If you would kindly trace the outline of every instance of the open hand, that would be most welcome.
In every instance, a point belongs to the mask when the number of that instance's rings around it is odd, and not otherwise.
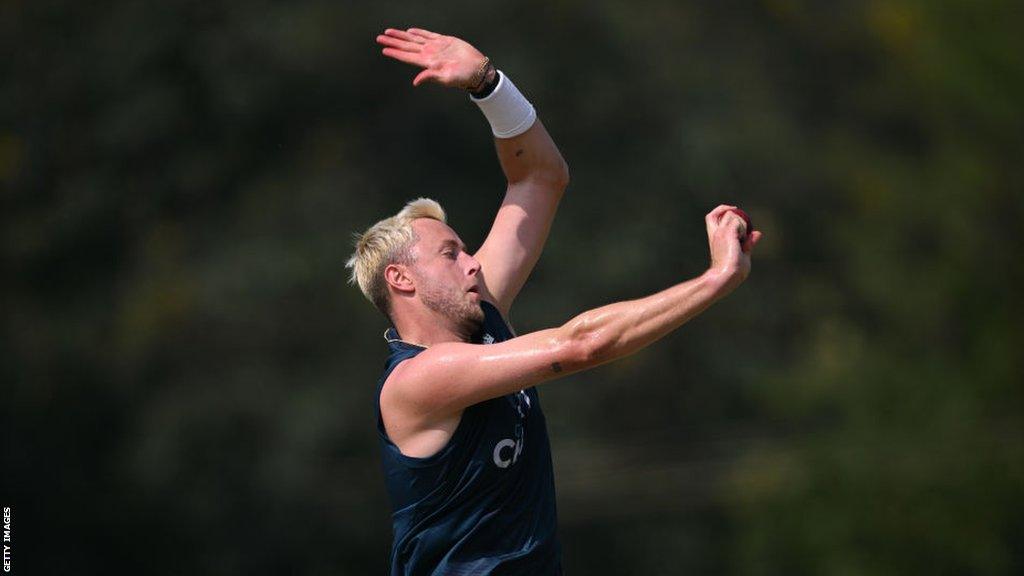
[[[384,55],[406,63],[424,68],[413,80],[414,87],[430,80],[444,86],[466,89],[471,87],[474,80],[478,80],[485,57],[482,53],[468,43],[454,36],[447,36],[417,28],[410,28],[406,31],[388,28],[383,34],[377,36],[376,41],[383,46]]]

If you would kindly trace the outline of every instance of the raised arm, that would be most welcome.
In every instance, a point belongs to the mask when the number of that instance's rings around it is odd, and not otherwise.
[[[540,256],[549,233],[560,200],[569,178],[568,167],[539,118],[528,131],[516,137],[495,139],[498,156],[508,184],[504,199],[489,233],[476,255],[481,264],[481,276],[497,306],[507,318],[513,302],[529,276]]]
[[[470,44],[458,38],[416,28],[405,30],[387,29],[377,40],[386,56],[423,68],[412,81],[414,85],[430,82],[470,91],[491,122],[500,164],[508,182],[505,196],[488,236],[475,256],[481,263],[480,275],[486,296],[507,316],[512,303],[524,284],[540,256],[561,197],[569,178],[567,164],[542,123],[530,107],[527,114],[516,116],[516,106],[531,106],[518,93],[510,80],[499,73],[485,56]],[[506,118],[500,116],[512,105],[513,116]],[[508,100],[510,90],[522,100]],[[493,115],[498,114],[497,124]]]
[[[706,222],[713,265],[703,275],[644,298],[621,302],[584,312],[558,328],[543,330],[491,345],[448,343],[432,346],[414,358],[400,364],[391,374],[382,393],[382,406],[387,402],[407,428],[426,427],[481,401],[500,396],[555,378],[602,364],[633,353],[673,331],[737,287],[749,275],[751,251],[761,237],[760,232],[752,232],[746,242],[739,241],[746,236],[745,222],[732,211],[733,206],[720,206],[707,215]]]

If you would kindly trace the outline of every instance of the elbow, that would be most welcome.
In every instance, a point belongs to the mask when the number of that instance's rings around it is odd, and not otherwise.
[[[570,176],[568,164],[557,150],[553,150],[525,159],[520,163],[506,159],[501,160],[509,186],[525,185],[534,188],[555,192],[561,194],[569,184]]]
[[[567,188],[570,181],[570,176],[569,167],[566,161],[560,158],[559,166],[556,168],[555,173],[554,183],[559,192],[563,192]]]
[[[609,362],[615,358],[616,342],[605,331],[592,326],[590,319],[584,316],[575,319],[564,326],[566,346],[565,362],[577,370],[591,368]]]
[[[607,344],[595,339],[588,340],[577,342],[576,349],[575,365],[582,369],[589,369],[611,361],[613,357],[610,353],[610,348]]]
[[[561,195],[568,186],[570,179],[569,167],[565,160],[559,156],[559,162],[552,169],[552,185]]]
[[[556,160],[547,163],[532,175],[532,180],[536,183],[542,184],[544,188],[554,191],[561,195],[568,186],[570,177],[568,165],[563,158],[559,155]]]

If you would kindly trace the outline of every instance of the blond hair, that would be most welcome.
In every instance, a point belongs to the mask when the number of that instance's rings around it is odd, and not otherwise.
[[[345,265],[352,270],[349,282],[358,284],[364,296],[386,315],[390,313],[390,299],[384,275],[385,268],[391,264],[412,264],[411,249],[417,239],[411,224],[414,219],[425,218],[446,222],[445,212],[438,202],[427,198],[419,198],[407,203],[399,213],[376,223],[363,233],[356,235],[355,251]]]

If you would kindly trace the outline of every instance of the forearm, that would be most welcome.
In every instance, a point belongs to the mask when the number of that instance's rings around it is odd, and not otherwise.
[[[482,98],[473,97],[491,126],[500,163],[508,182],[506,193],[491,230],[476,256],[481,263],[484,283],[493,300],[502,312],[506,313],[539,257],[568,181],[568,168],[558,149],[531,105],[508,78],[502,74],[494,91]]]
[[[629,355],[654,342],[683,325],[729,293],[735,286],[735,282],[728,276],[710,270],[703,275],[644,298],[616,303],[584,312],[561,327],[565,338],[575,343],[581,364],[580,369],[598,365]]]
[[[479,107],[491,126],[494,135],[499,161],[510,186],[523,182],[549,184],[560,192],[568,184],[568,168],[564,159],[539,118],[534,107],[518,89],[509,77],[494,70],[493,66],[489,69],[493,74],[486,80],[483,92],[473,94],[473,100]]]

